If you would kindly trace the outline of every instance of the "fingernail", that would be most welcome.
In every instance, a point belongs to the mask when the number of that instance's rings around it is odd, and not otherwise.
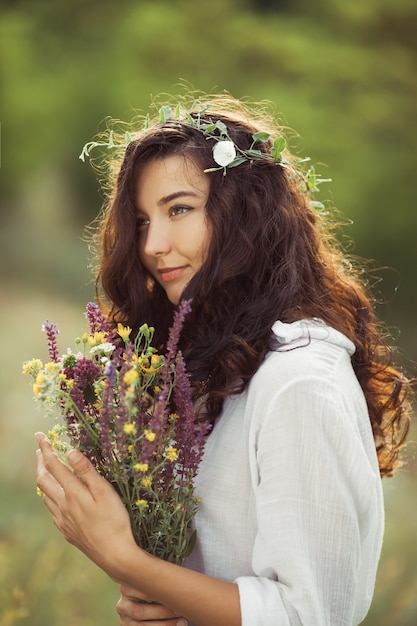
[[[186,620],[182,619],[180,619],[180,620],[176,622],[176,626],[188,626],[188,624]]]
[[[44,433],[40,432],[36,432],[35,435],[35,437],[38,442],[39,443],[46,440],[46,437]]]
[[[72,448],[69,452],[68,451],[67,458],[73,463],[77,463],[82,460],[83,456],[81,452],[77,449]]]

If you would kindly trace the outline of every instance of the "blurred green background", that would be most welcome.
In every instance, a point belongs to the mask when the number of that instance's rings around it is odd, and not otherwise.
[[[24,623],[33,626],[116,625],[117,588],[60,537],[34,490],[34,430],[47,428],[44,417],[35,410],[28,381],[20,374],[22,360],[47,356],[40,326],[46,317],[60,325],[63,351],[84,328],[82,311],[86,302],[93,297],[87,245],[83,240],[83,229],[99,211],[101,200],[94,172],[77,158],[83,144],[92,137],[106,115],[129,120],[133,109],[147,109],[153,93],[180,91],[180,79],[208,92],[226,89],[236,96],[272,100],[288,125],[300,133],[293,147],[323,165],[319,172],[334,179],[326,194],[350,225],[343,233],[352,253],[372,259],[373,280],[385,304],[379,312],[392,330],[412,376],[417,354],[416,308],[417,216],[415,195],[417,140],[416,132],[417,2],[413,0],[212,0],[203,3],[196,0],[1,0],[0,5],[1,202],[0,225],[1,362],[0,385],[0,626]],[[415,446],[409,444],[407,463],[396,478],[385,480],[387,529],[373,606],[365,622],[369,626],[414,626],[417,622],[417,514]]]

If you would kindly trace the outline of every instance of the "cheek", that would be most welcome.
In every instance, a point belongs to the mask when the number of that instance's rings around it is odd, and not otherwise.
[[[207,227],[205,236],[204,241],[201,247],[201,256],[203,264],[206,260],[207,260],[211,242],[211,238],[212,239],[210,230]]]
[[[198,258],[201,266],[207,260],[211,239],[211,234],[209,226],[204,218],[204,222],[200,226],[197,233],[195,231],[195,237],[194,241],[196,242],[195,249],[195,258]]]
[[[137,252],[140,262],[146,271],[147,271],[153,275],[152,270],[152,265],[150,257],[147,256],[144,252],[144,242],[140,240],[139,240],[137,248]]]

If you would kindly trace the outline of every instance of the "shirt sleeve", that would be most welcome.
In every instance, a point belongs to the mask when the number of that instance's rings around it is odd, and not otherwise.
[[[365,446],[358,418],[358,408],[348,395],[333,382],[313,377],[292,382],[271,400],[256,420],[250,436],[250,459],[252,482],[256,497],[257,530],[252,559],[253,576],[237,578],[241,602],[242,626],[351,626],[359,623],[367,612],[372,594],[380,546],[380,533],[376,532],[382,515],[379,501],[380,479],[372,458],[371,441]],[[360,592],[358,601],[358,585],[366,585],[370,593]],[[363,408],[364,424],[370,427],[365,404]]]

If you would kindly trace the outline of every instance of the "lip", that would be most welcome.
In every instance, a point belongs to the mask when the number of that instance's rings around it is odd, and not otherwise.
[[[185,270],[187,266],[179,266],[181,267],[167,268],[162,268],[157,270],[160,275],[163,282],[169,282],[181,277]]]

